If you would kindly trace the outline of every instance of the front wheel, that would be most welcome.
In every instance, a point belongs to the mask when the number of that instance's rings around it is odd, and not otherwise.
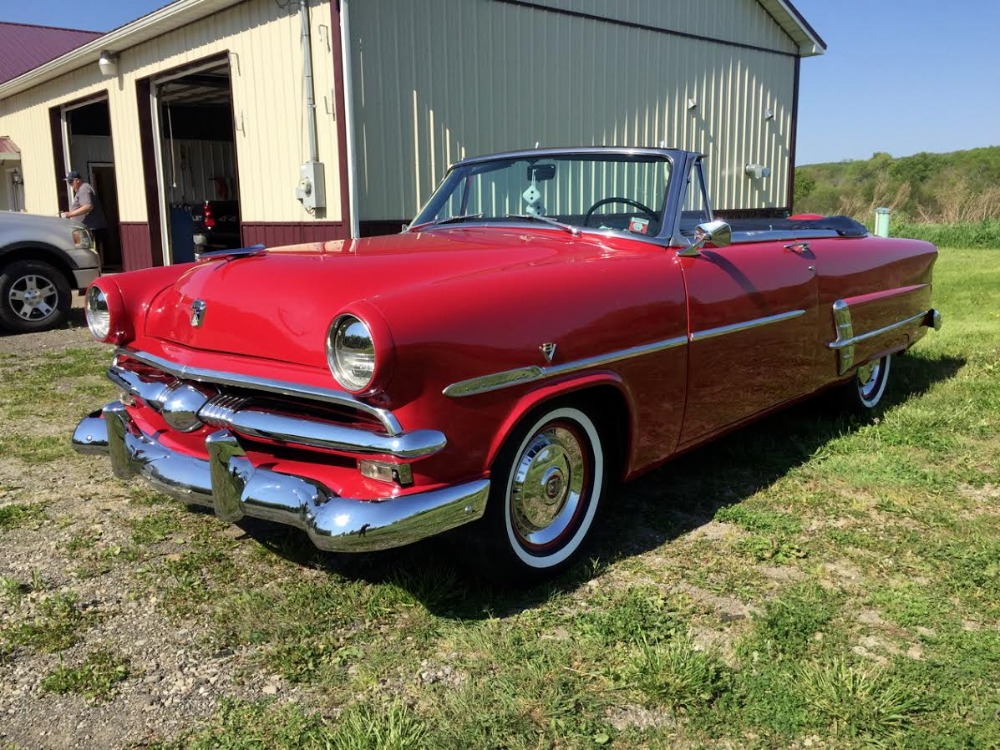
[[[0,270],[0,323],[17,334],[45,330],[56,326],[64,319],[71,304],[71,292],[68,282],[61,272],[47,262],[34,260],[24,260],[11,263]]]
[[[529,583],[561,570],[573,561],[586,540],[607,483],[605,451],[595,422],[583,411],[570,405],[550,409],[531,419],[508,440],[493,466],[491,492],[481,530],[479,542],[487,574],[503,583]]]

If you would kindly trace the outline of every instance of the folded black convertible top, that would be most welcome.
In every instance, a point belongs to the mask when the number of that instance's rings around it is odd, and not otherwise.
[[[768,232],[831,231],[842,237],[863,237],[869,233],[867,227],[848,216],[838,215],[815,218],[740,218],[734,219],[729,222],[733,232],[744,232],[749,233]]]

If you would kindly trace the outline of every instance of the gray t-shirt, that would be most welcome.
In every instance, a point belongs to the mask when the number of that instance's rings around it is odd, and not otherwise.
[[[106,228],[106,221],[101,204],[96,193],[90,184],[83,182],[80,186],[75,195],[69,210],[73,211],[84,205],[92,205],[91,211],[78,219],[87,227],[93,230]]]

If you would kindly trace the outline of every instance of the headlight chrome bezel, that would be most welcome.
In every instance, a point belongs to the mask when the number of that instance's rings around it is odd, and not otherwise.
[[[85,315],[90,332],[99,342],[116,344],[121,343],[128,338],[127,319],[124,303],[120,291],[112,284],[95,284],[88,287],[85,298]]]
[[[326,339],[326,350],[327,362],[332,375],[339,385],[349,392],[356,394],[370,392],[375,385],[379,369],[378,345],[371,326],[359,315],[349,312],[345,312],[336,316],[329,326]],[[353,339],[357,342],[349,345],[349,339]],[[360,344],[366,340],[368,344]]]

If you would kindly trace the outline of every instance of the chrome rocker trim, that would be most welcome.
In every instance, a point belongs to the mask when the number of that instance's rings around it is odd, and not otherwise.
[[[190,408],[196,428],[204,424],[231,430],[241,435],[289,444],[353,453],[391,456],[408,459],[429,456],[442,450],[447,442],[445,435],[437,430],[418,430],[386,436],[365,430],[291,416],[276,414],[246,406],[246,399],[228,396],[207,397],[194,394],[199,397]],[[170,386],[160,382],[145,380],[138,374],[113,363],[107,373],[108,378],[120,389],[129,395],[140,399],[156,411],[163,412],[170,403],[174,392]]]
[[[794,310],[783,313],[693,333],[687,336],[677,337],[549,367],[529,366],[489,374],[454,383],[443,389],[443,395],[454,398],[476,395],[533,382],[658,352],[715,337],[739,332],[796,318],[805,314],[806,310]]]
[[[252,389],[280,395],[303,398],[352,408],[376,418],[391,437],[403,433],[402,427],[391,412],[368,404],[343,391],[302,385],[290,382],[248,376],[235,373],[197,368],[184,365],[141,351],[120,348],[116,350],[114,364],[117,365],[119,356],[126,356],[154,367],[174,376],[178,379]]]
[[[73,437],[73,447],[80,453],[109,455],[115,475],[125,480],[139,474],[160,491],[184,502],[213,508],[222,521],[235,522],[247,515],[303,529],[316,547],[328,551],[353,552],[376,551],[408,544],[481,518],[485,510],[490,483],[485,479],[385,500],[339,497],[315,481],[252,466],[235,436],[227,430],[214,431],[206,440],[210,458],[206,461],[171,450],[150,435],[146,435],[132,422],[122,402],[113,402],[79,422]]]
[[[669,339],[593,357],[549,367],[529,366],[490,374],[454,383],[446,387],[442,393],[446,396],[457,398],[475,395],[571,373],[589,368],[596,367],[681,346],[689,342],[686,336]]]
[[[833,341],[828,343],[828,347],[838,352],[838,374],[843,375],[853,366],[855,354],[854,349],[856,344],[896,330],[919,321],[925,326],[940,330],[942,323],[942,316],[938,311],[932,308],[896,322],[862,334],[854,334],[853,323],[849,304],[843,300],[836,300],[832,306],[837,338]]]
[[[799,309],[782,313],[701,331],[694,332],[689,336],[692,343],[716,337],[745,331],[797,318],[805,314],[805,310]]]

